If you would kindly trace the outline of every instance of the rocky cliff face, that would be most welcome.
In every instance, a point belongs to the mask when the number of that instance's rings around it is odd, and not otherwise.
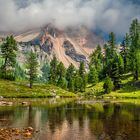
[[[29,49],[31,49],[37,52],[39,57],[39,61],[42,63],[47,60],[51,60],[52,56],[55,55],[59,61],[62,61],[67,68],[72,62],[77,68],[79,64],[79,62],[83,61],[86,65],[87,64],[89,60],[89,56],[92,52],[96,46],[97,44],[101,44],[103,43],[102,39],[96,36],[95,34],[85,27],[81,26],[76,28],[69,28],[63,31],[55,28],[52,24],[50,24],[48,25],[42,29],[38,29],[33,31],[26,32],[22,34],[18,35],[15,36],[15,38],[19,43],[20,41],[20,48],[22,45],[22,51],[27,52],[25,51],[29,51]]]

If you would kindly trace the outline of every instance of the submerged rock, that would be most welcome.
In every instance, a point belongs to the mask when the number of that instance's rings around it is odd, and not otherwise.
[[[32,127],[28,127],[27,130],[32,132],[33,130],[33,128]]]
[[[28,138],[32,138],[32,133],[28,132],[26,132],[25,134],[24,132],[24,137]]]
[[[14,140],[22,139],[26,139],[24,138],[30,139],[34,136],[33,135],[34,132],[32,127],[29,127],[24,129],[10,128],[1,128],[0,131],[0,140],[11,140],[16,139]]]
[[[0,102],[0,106],[12,106],[13,104],[13,102],[1,101]]]

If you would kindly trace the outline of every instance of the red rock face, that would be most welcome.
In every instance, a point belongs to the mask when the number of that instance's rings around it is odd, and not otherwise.
[[[48,24],[45,28],[41,29],[42,30],[33,31],[19,35],[15,37],[17,41],[21,42],[32,42],[33,45],[39,45],[44,52],[48,54],[48,57],[52,58],[52,54],[53,56],[55,54],[58,60],[63,62],[66,67],[68,67],[70,63],[73,63],[76,67],[78,66],[80,61],[84,61],[86,64],[89,60],[89,56],[97,45],[97,44],[101,44],[103,43],[102,39],[97,36],[87,28],[83,26],[82,26],[75,28],[68,28],[64,30],[63,31],[55,28],[52,24]],[[64,47],[64,45],[66,41],[70,43],[67,43],[67,47]]]

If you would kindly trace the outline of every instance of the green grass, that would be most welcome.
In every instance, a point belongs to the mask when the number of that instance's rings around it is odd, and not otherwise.
[[[13,82],[4,80],[0,80],[0,96],[4,97],[5,98],[40,98],[53,97],[54,95],[62,97],[73,97],[77,96],[75,94],[64,90],[58,87],[52,85],[46,84],[35,84],[31,90],[28,86],[28,83],[26,82],[21,81]]]
[[[78,94],[78,96],[87,97],[108,98],[114,99],[118,98],[119,99],[140,99],[140,81],[134,82],[132,77],[131,74],[127,74],[122,76],[122,88],[120,89],[121,90],[113,91],[109,94],[104,94],[104,91],[103,86],[104,82],[100,82],[94,86],[90,85],[88,85],[85,92],[75,94],[62,89],[53,85],[45,84],[35,84],[31,90],[28,86],[28,82],[22,81],[13,82],[4,80],[0,80],[0,96],[2,96],[6,98],[42,98],[53,97],[55,93],[56,97],[57,95],[61,97],[77,97]]]
[[[120,90],[114,91],[113,91],[109,94],[104,94],[104,91],[103,86],[104,82],[101,82],[97,84],[94,86],[88,85],[88,86],[85,92],[81,94],[80,92],[79,95],[82,95],[86,97],[92,97],[97,96],[95,97],[111,98],[127,98],[140,99],[140,81],[135,82],[134,83],[133,78],[130,73],[127,74],[123,75],[122,80],[122,88]]]
[[[104,97],[119,98],[129,98],[140,99],[140,82],[138,81],[133,81],[133,76],[132,78],[131,74],[127,74],[123,76],[122,81],[122,88],[119,90],[111,92],[110,94],[104,95]]]

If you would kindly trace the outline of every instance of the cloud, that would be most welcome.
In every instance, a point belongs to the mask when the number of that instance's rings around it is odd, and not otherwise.
[[[140,5],[136,3],[133,3],[132,0],[0,0],[0,31],[3,32],[17,32],[27,30],[34,28],[42,27],[49,23],[52,23],[57,27],[61,29],[65,29],[65,28],[73,26],[84,25],[92,29],[99,29],[105,32],[109,32],[113,31],[118,35],[122,35],[126,32],[127,32],[132,19],[136,18],[140,19]]]

